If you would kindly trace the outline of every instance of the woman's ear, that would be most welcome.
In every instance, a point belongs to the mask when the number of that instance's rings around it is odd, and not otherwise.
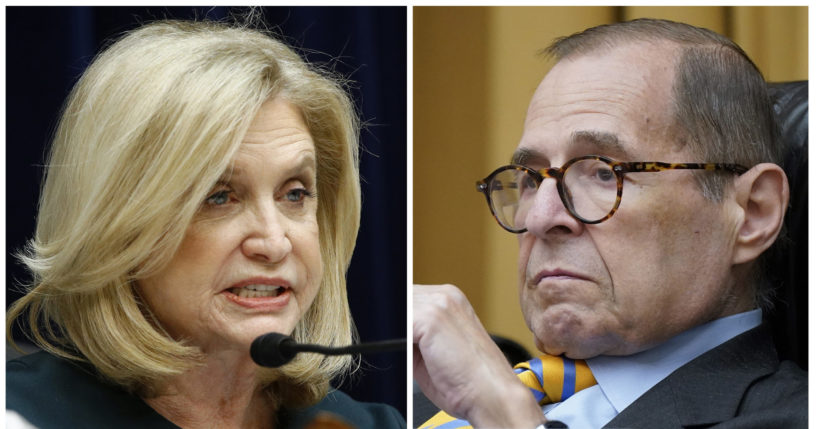
[[[738,226],[738,230],[733,257],[733,264],[741,264],[754,260],[775,242],[782,226],[789,199],[789,187],[787,178],[784,171],[778,165],[770,163],[763,163],[755,166],[738,178],[735,183],[735,195],[737,202],[742,208],[744,212],[742,223]]]

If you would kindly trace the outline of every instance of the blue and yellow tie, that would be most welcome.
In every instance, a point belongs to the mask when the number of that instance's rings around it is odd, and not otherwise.
[[[581,360],[574,360],[557,356],[543,355],[537,358],[515,365],[514,371],[522,382],[530,389],[540,406],[551,403],[564,401],[578,391],[592,386],[597,383],[586,363]],[[467,421],[455,418],[441,411],[420,426],[420,429],[464,429],[472,427]]]

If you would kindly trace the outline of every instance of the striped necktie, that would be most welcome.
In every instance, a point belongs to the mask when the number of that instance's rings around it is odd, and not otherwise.
[[[564,401],[578,391],[592,386],[597,383],[586,363],[581,360],[574,360],[557,356],[543,355],[530,361],[519,363],[513,368],[519,379],[530,389],[540,406],[551,403]],[[420,426],[420,429],[448,429],[473,428],[468,422],[449,415],[442,410]]]

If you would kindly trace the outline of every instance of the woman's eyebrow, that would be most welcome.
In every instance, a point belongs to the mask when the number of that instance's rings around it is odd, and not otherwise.
[[[287,175],[301,172],[305,170],[317,170],[317,163],[314,152],[309,151],[305,151],[297,157],[300,158],[289,166],[285,171]]]
[[[239,177],[243,174],[243,170],[239,167],[233,164],[231,164],[218,179],[218,183],[226,184],[231,182],[234,178]]]
[[[315,155],[310,152],[306,152],[298,156],[298,160],[288,165],[283,171],[284,175],[294,174],[306,170],[317,170],[317,164]],[[226,184],[238,178],[240,179],[245,174],[245,170],[239,165],[231,164],[219,178],[218,183]]]

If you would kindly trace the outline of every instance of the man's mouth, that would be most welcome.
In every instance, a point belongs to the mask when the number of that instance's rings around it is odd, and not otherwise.
[[[569,271],[560,269],[553,270],[542,270],[534,277],[532,285],[536,285],[543,280],[547,279],[554,280],[588,280],[584,275]]]
[[[262,285],[248,285],[241,287],[235,287],[228,289],[229,292],[242,298],[276,297],[279,296],[286,291],[286,288],[282,286]]]

